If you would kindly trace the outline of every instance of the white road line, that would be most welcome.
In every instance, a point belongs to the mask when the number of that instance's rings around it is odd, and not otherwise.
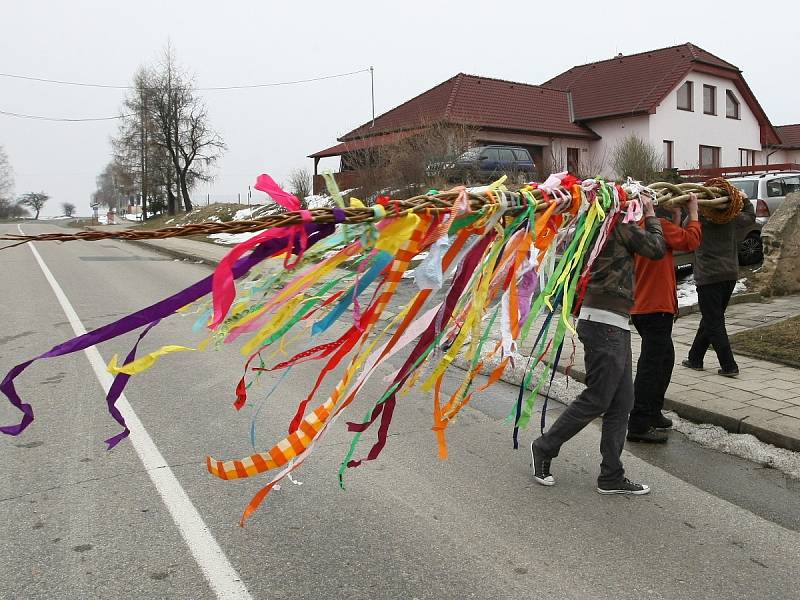
[[[116,403],[131,432],[129,439],[172,517],[189,549],[217,597],[227,599],[250,599],[251,595],[196,509],[127,400],[123,393]],[[70,323],[76,335],[84,335],[86,331],[77,314],[60,286],[32,243],[27,243]],[[113,379],[106,370],[106,363],[93,345],[84,351],[100,383],[107,394]],[[19,225],[19,233],[24,233]]]

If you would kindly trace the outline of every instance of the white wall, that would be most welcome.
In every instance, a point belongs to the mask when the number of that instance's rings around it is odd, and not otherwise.
[[[659,150],[663,148],[663,140],[673,140],[673,166],[680,169],[695,168],[699,166],[699,145],[720,147],[720,166],[738,166],[740,162],[739,148],[756,150],[756,163],[763,163],[764,155],[761,149],[759,123],[732,81],[703,73],[690,72],[667,96],[657,108],[656,113],[650,116],[649,140]],[[678,110],[677,105],[677,90],[688,80],[693,82],[693,111]],[[716,115],[703,114],[703,84],[716,86]],[[726,90],[731,90],[739,102],[740,120],[726,118]]]
[[[769,157],[769,164],[791,163],[800,164],[800,150],[778,150],[771,153]]]
[[[645,141],[651,140],[649,116],[645,115],[631,117],[597,120],[587,122],[588,126],[599,135],[602,139],[590,143],[589,152],[589,158],[594,163],[602,163],[605,169],[601,172],[618,179],[619,174],[615,173],[611,165],[615,148],[629,136],[634,135]],[[654,147],[661,153],[661,143]]]
[[[566,138],[548,138],[548,145],[543,148],[544,158],[548,161],[552,161],[554,171],[567,170],[567,148],[575,148],[579,149],[579,161],[581,166],[580,171],[599,171],[599,166],[595,166],[595,157],[591,150],[596,142],[589,140]],[[581,175],[587,175],[589,172],[582,172]]]

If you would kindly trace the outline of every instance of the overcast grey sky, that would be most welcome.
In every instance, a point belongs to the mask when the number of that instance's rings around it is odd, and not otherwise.
[[[456,2],[304,1],[149,1],[74,0],[70,1],[1,0],[0,72],[55,79],[127,85],[138,65],[156,60],[169,39],[183,65],[194,73],[200,87],[284,81],[352,71],[374,65],[376,108],[378,114],[460,72],[537,84],[577,64],[691,41],[739,67],[774,125],[800,122],[800,3],[788,1],[668,2],[495,2],[464,0]],[[301,85],[251,90],[203,92],[212,122],[229,147],[217,169],[215,183],[196,189],[197,193],[228,194],[244,193],[260,172],[271,173],[279,182],[295,167],[313,167],[306,155],[334,144],[337,137],[371,118],[369,74],[364,73],[346,78]],[[43,214],[58,214],[61,201],[75,202],[81,214],[87,214],[96,176],[110,158],[109,136],[115,132],[116,122],[55,123],[0,116],[0,139],[15,169],[17,193],[44,190],[53,197]],[[124,91],[49,85],[0,77],[0,110],[57,117],[98,117],[118,115]]]

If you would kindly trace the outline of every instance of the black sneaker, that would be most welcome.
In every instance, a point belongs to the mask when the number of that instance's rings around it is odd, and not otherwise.
[[[669,418],[660,413],[657,417],[655,417],[653,421],[652,426],[657,429],[670,429],[673,425],[673,421]]]
[[[694,363],[687,359],[684,359],[681,364],[685,367],[693,370],[700,371],[704,371],[704,368],[702,364],[703,363],[699,364]]]
[[[626,439],[631,442],[654,443],[666,443],[668,440],[667,432],[658,430],[653,427],[650,427],[643,432],[637,432],[629,431],[627,434]]]
[[[531,443],[532,468],[533,468],[535,481],[540,484],[546,486],[551,486],[555,484],[554,478],[550,472],[551,459],[543,457],[536,449],[533,443]]]
[[[625,478],[617,484],[598,484],[597,488],[597,492],[604,495],[618,494],[633,495],[645,495],[651,491],[648,485],[631,482],[629,479]]]
[[[739,371],[738,366],[730,369],[719,369],[718,374],[725,377],[733,378],[739,376]]]

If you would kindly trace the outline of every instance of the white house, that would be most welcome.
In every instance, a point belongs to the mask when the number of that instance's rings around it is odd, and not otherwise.
[[[665,168],[704,170],[781,163],[800,162],[800,125],[781,127],[782,137],[770,122],[738,67],[690,43],[576,66],[538,86],[464,74],[457,75],[339,138],[340,143],[309,156],[315,160],[315,175],[319,160],[342,156],[340,178],[358,175],[350,170],[348,155],[373,147],[390,144],[419,132],[432,122],[472,125],[478,129],[478,142],[527,147],[537,163],[554,163],[553,168],[565,168],[583,175],[598,173],[614,176],[611,161],[615,146],[633,133],[661,152]]]
[[[764,164],[768,153],[782,142],[737,67],[692,44],[687,44],[576,66],[542,84],[569,92],[574,106],[574,118],[597,133],[601,138],[591,145],[589,152],[609,154],[620,140],[633,133],[660,149],[666,168],[689,169],[706,169]]]

